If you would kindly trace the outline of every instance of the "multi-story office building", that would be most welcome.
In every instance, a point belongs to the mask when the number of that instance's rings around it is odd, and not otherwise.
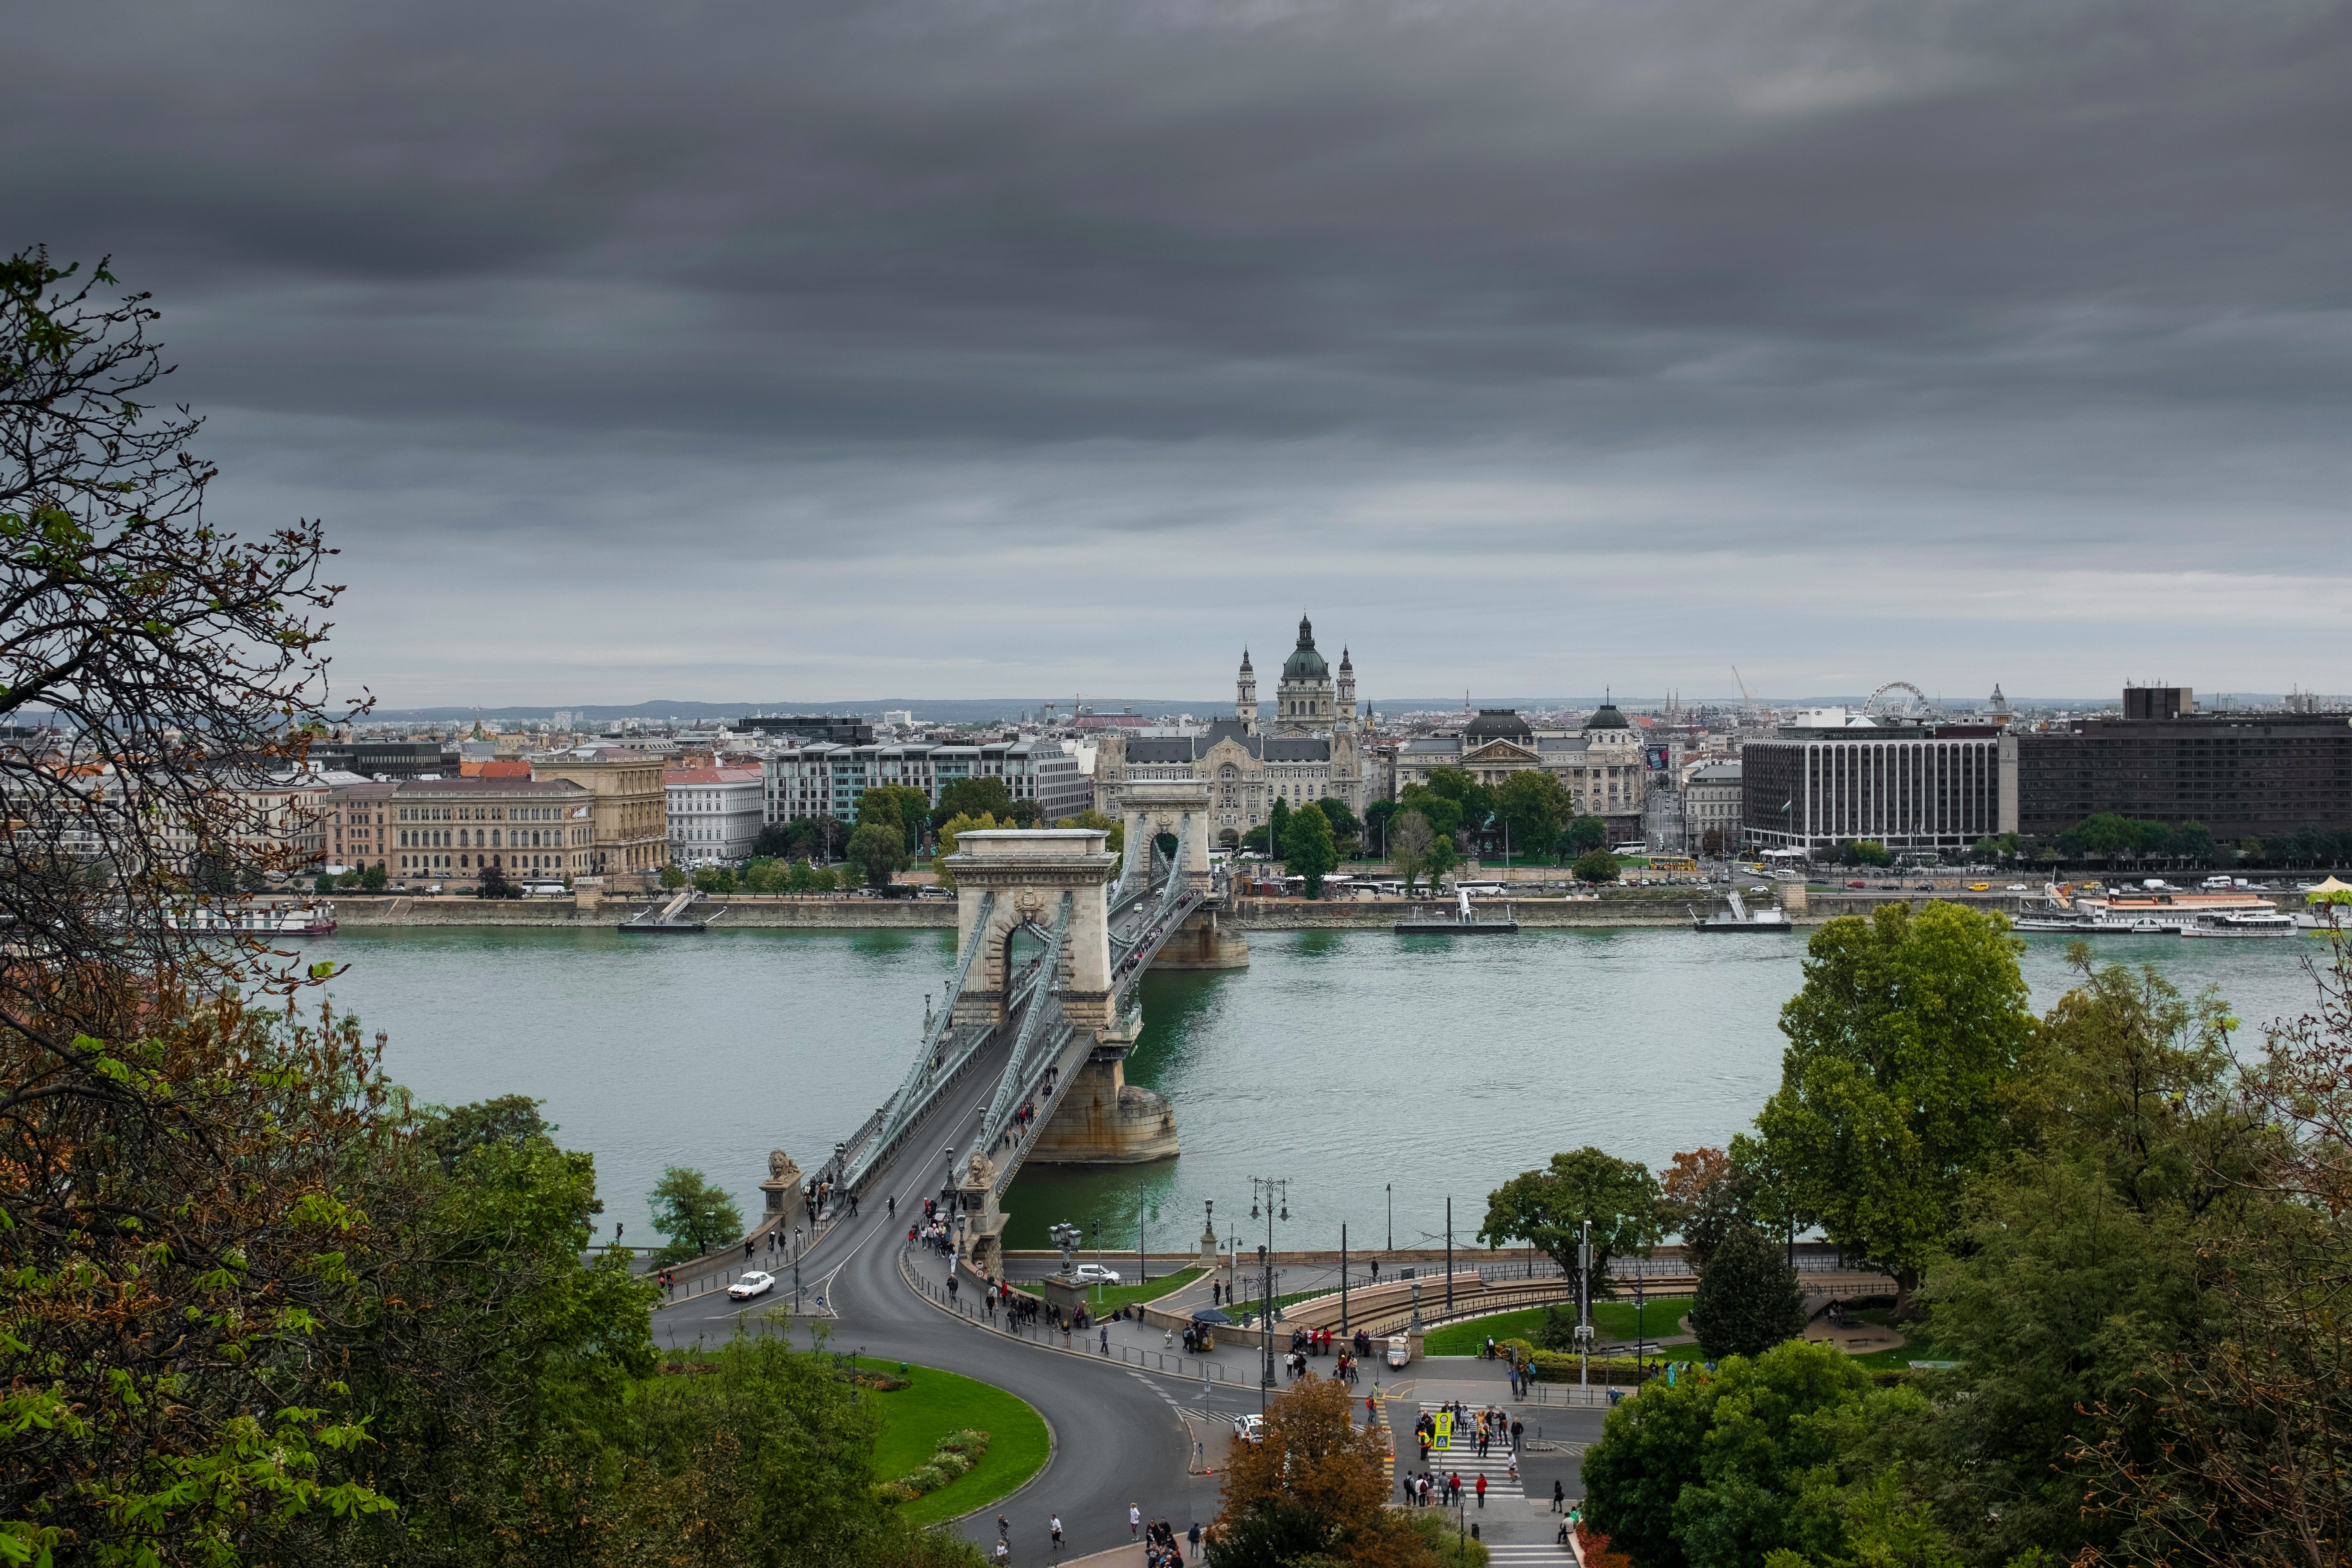
[[[1749,740],[1741,752],[1742,824],[1749,845],[1818,854],[1848,841],[1874,840],[1893,849],[1959,850],[1999,830],[1999,727],[1988,724],[1893,723],[1841,710],[1817,710],[1768,739]]]
[[[1721,846],[1727,850],[1740,844],[1743,801],[1743,771],[1739,761],[1706,763],[1693,769],[1685,782],[1682,795],[1685,846],[1703,847],[1707,832],[1719,832]]]
[[[405,879],[425,879],[443,883],[478,883],[485,868],[496,865],[512,880],[585,875],[592,870],[601,848],[596,841],[595,791],[568,779],[458,778],[407,781],[394,785],[388,804],[391,874]]]
[[[2200,823],[2220,842],[2268,838],[2310,826],[2336,831],[2352,826],[2352,715],[2195,711],[2189,689],[2159,688],[2126,690],[2124,718],[2075,720],[2053,730],[2005,733],[2000,743],[2000,830],[2048,838],[2094,815],[2111,814],[2168,824]]]
[[[306,761],[314,771],[346,771],[365,779],[404,780],[430,775],[457,774],[461,760],[456,744],[446,747],[439,741],[382,741],[321,740],[311,742]]]
[[[1002,779],[1011,798],[1035,801],[1047,823],[1085,811],[1093,804],[1093,787],[1081,772],[1076,758],[1054,741],[1011,739],[976,745],[920,742],[856,745],[814,742],[781,752],[765,760],[765,816],[773,823],[827,814],[845,823],[855,816],[856,797],[868,789],[888,784],[921,789],[936,805],[943,787],[965,779]]]
[[[703,767],[670,770],[665,775],[671,860],[680,866],[734,864],[749,857],[763,824],[764,769],[751,767]]]

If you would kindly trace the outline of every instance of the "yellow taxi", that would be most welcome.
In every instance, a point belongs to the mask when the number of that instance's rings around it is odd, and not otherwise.
[[[1986,882],[1976,882],[1968,885],[1968,890],[1976,891],[1986,891],[1990,889],[1990,884]]]

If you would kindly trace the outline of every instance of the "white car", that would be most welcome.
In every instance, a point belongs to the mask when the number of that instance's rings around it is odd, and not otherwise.
[[[1119,1273],[1100,1264],[1084,1263],[1075,1268],[1073,1277],[1077,1283],[1089,1286],[1097,1284],[1117,1286],[1122,1282]]]
[[[2008,884],[2005,890],[2009,892],[2025,892],[2029,890],[2025,884]]]
[[[727,1292],[730,1300],[747,1300],[770,1291],[774,1286],[773,1277],[767,1273],[755,1271],[742,1276],[729,1286]]]
[[[1263,1417],[1255,1414],[1236,1415],[1233,1417],[1233,1429],[1235,1439],[1253,1443],[1262,1441],[1263,1436]]]

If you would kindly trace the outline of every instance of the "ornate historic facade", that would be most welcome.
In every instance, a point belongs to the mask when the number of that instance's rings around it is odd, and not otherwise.
[[[1257,697],[1255,669],[1245,649],[1236,680],[1235,719],[1213,724],[1203,734],[1176,737],[1104,736],[1097,764],[1098,805],[1106,812],[1118,813],[1129,783],[1190,782],[1210,788],[1213,841],[1228,845],[1266,820],[1276,798],[1296,806],[1327,796],[1341,801],[1360,818],[1368,802],[1362,738],[1357,721],[1355,673],[1347,649],[1335,674],[1315,646],[1310,621],[1302,616],[1297,646],[1283,666],[1271,714]]]

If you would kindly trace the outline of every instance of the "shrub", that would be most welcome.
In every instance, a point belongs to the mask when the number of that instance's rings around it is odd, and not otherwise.
[[[938,1489],[947,1484],[949,1477],[936,1466],[926,1464],[900,1478],[898,1484],[918,1496]]]
[[[952,1450],[941,1449],[932,1454],[929,1468],[936,1469],[950,1479],[961,1477],[972,1468],[973,1460],[965,1454]]]
[[[936,1446],[939,1449],[966,1454],[975,1459],[984,1455],[990,1445],[990,1436],[987,1432],[974,1429],[962,1429],[950,1434],[940,1439]]]
[[[1510,1338],[1498,1342],[1498,1349],[1505,1352],[1515,1364],[1525,1366],[1531,1363],[1536,1349],[1528,1340],[1520,1338]]]

